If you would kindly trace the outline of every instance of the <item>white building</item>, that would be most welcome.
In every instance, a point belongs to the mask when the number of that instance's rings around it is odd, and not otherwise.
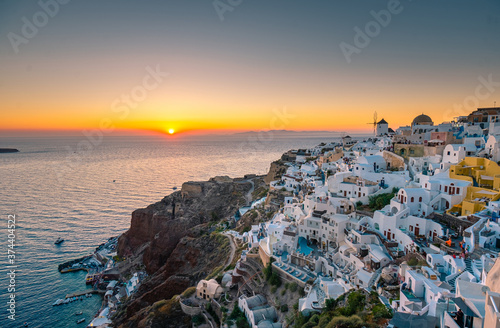
[[[500,135],[489,135],[488,139],[487,140],[485,148],[486,152],[490,157],[490,159],[496,162],[500,161]]]
[[[223,292],[223,289],[215,279],[211,279],[209,280],[200,280],[196,288],[196,296],[201,299],[209,300],[215,298],[219,298]]]
[[[376,126],[376,135],[379,136],[387,135],[389,132],[388,128],[389,130],[388,123],[383,119],[379,121]]]
[[[466,157],[470,157],[476,155],[477,148],[472,144],[449,144],[444,147],[443,153],[443,163],[447,163],[456,164],[462,161]]]
[[[283,324],[277,322],[278,316],[274,307],[268,305],[266,298],[262,295],[256,295],[251,297],[247,297],[243,295],[238,298],[238,306],[245,315],[249,323],[252,328],[281,328]]]

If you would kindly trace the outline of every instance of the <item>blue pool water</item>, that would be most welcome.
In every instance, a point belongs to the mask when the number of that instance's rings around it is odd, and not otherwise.
[[[307,256],[311,253],[313,249],[308,246],[307,244],[307,240],[303,237],[299,237],[299,245],[298,252],[303,254]]]
[[[284,251],[281,256],[282,260],[282,261],[286,262],[287,261],[288,253],[287,251]]]

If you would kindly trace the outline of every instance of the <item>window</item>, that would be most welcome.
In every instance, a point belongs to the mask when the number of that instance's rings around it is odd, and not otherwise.
[[[444,192],[447,192],[448,190],[448,186],[445,186],[444,188]]]
[[[412,202],[414,202],[414,197],[411,197],[410,202],[414,203]]]
[[[422,202],[422,197],[419,197],[419,202]]]
[[[448,150],[447,155],[450,155],[450,151],[449,152]]]

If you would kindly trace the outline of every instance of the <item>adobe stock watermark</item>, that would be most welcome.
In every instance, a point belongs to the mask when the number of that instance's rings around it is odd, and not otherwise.
[[[7,316],[9,320],[16,321],[16,304],[17,300],[16,287],[16,277],[18,269],[17,261],[16,256],[17,239],[16,226],[16,215],[14,214],[12,215],[8,215],[7,219],[5,235],[7,239],[6,242],[6,247],[7,265],[6,265],[8,281],[7,287],[6,289],[8,293],[7,310],[8,314]]]
[[[366,47],[371,43],[372,39],[380,35],[382,28],[386,28],[391,22],[394,15],[398,15],[404,10],[399,0],[389,0],[387,4],[387,9],[383,9],[377,12],[373,10],[369,12],[373,19],[366,23],[363,29],[357,26],[353,27],[355,33],[352,44],[343,41],[339,45],[344,56],[347,62],[351,63],[353,54],[359,55],[365,47]]]
[[[225,18],[224,16],[226,12],[231,12],[243,2],[243,0],[213,0],[212,4],[221,22],[223,22]]]
[[[19,49],[20,45],[25,44],[38,35],[39,31],[49,23],[50,19],[54,18],[60,12],[60,5],[68,4],[71,0],[41,0],[37,2],[41,9],[32,15],[31,20],[24,16],[21,18],[22,24],[19,34],[10,31],[7,36],[13,49],[16,54],[19,53]]]
[[[493,74],[490,73],[487,77],[479,76],[478,78],[479,84],[475,88],[473,94],[466,96],[463,100],[461,104],[454,104],[452,109],[446,110],[443,114],[443,121],[452,120],[454,117],[465,116],[469,115],[472,111],[476,110],[480,105],[480,101],[484,101],[491,97],[494,92],[500,88],[500,81],[493,81]]]
[[[112,132],[115,128],[115,124],[116,120],[125,120],[130,114],[131,110],[137,108],[141,102],[145,100],[150,92],[159,87],[159,86],[169,74],[168,72],[163,72],[158,64],[156,67],[146,66],[146,74],[142,79],[141,83],[135,86],[127,93],[122,94],[113,101],[110,108],[111,112],[119,114],[118,118],[114,120],[110,117],[102,118],[99,122],[99,127],[91,130],[83,130],[82,133],[85,138],[78,142],[75,147],[66,146],[65,148],[67,153],[64,161],[56,164],[53,167],[59,182],[61,182],[64,174],[72,170],[77,169],[79,163],[89,154],[102,144],[105,135]]]

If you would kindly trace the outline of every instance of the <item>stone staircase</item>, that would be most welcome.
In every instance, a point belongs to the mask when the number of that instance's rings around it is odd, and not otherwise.
[[[473,266],[472,262],[472,259],[470,258],[466,258],[464,261],[466,265],[466,271],[467,271],[472,274],[475,274],[473,273],[472,264]]]
[[[456,276],[447,282],[452,288],[452,291],[455,291],[456,289],[455,283],[458,276],[457,274]]]
[[[473,269],[473,265],[476,265],[477,267],[477,263],[481,263],[478,261],[473,263],[473,260],[470,258],[468,258],[464,260],[464,261],[466,265],[466,271],[473,275],[474,275]],[[455,287],[456,280],[460,275],[461,274],[457,275],[453,278],[447,282],[453,289],[453,291],[456,290],[456,285]],[[481,267],[480,271],[482,269]]]
[[[380,269],[377,269],[370,279],[370,280],[368,284],[368,288],[371,288],[376,282],[381,273],[382,269],[383,268],[378,268]],[[377,287],[376,285],[375,287]]]

